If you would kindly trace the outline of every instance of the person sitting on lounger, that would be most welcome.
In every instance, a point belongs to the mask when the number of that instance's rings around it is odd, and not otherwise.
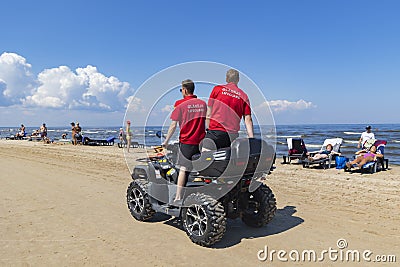
[[[21,123],[21,128],[20,128],[18,133],[16,134],[16,138],[21,139],[26,136],[25,126],[22,124]]]
[[[372,146],[368,152],[365,150],[361,150],[356,152],[357,155],[359,155],[357,158],[350,162],[347,162],[346,165],[347,169],[351,169],[356,163],[359,168],[360,168],[365,164],[369,162],[375,161],[378,157],[381,158],[384,156],[378,152],[376,146]]]
[[[31,135],[31,137],[35,137],[40,135],[40,131],[37,129],[33,131]]]
[[[325,147],[327,148],[323,151],[321,151],[312,156],[308,156],[308,160],[310,161],[314,161],[328,158],[330,154],[334,155],[332,154],[340,155],[340,153],[333,151],[333,146],[330,144],[329,144]],[[308,152],[307,155],[309,155]]]

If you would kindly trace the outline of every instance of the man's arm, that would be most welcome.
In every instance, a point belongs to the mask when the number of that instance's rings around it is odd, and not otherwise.
[[[176,129],[177,125],[177,121],[172,121],[168,130],[167,136],[166,137],[163,143],[164,148],[165,147],[167,146],[170,139],[174,133]]]
[[[254,136],[253,123],[251,115],[245,115],[244,120],[247,132],[249,138],[253,138]]]
[[[361,136],[358,143],[357,148],[361,148],[360,147],[362,140],[362,136]]]
[[[206,129],[210,128],[209,127],[210,122],[210,118],[212,110],[212,107],[211,106],[207,106],[206,120],[205,123]]]

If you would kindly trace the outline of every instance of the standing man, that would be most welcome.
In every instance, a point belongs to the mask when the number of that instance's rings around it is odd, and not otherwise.
[[[45,123],[44,122],[40,128],[40,134],[42,139],[44,140],[47,136],[47,128]]]
[[[208,103],[206,126],[208,126],[208,130],[203,145],[203,151],[212,150],[230,146],[231,142],[239,136],[238,132],[240,129],[240,121],[243,117],[249,139],[253,137],[253,124],[251,114],[250,102],[246,93],[238,87],[239,77],[239,72],[233,69],[229,69],[226,74],[226,80],[227,84],[215,86],[212,91],[209,98]]]
[[[371,127],[372,126],[368,126],[364,129],[366,129],[366,131],[362,133],[360,138],[358,144],[357,148],[364,147],[365,142],[370,139],[375,139],[375,136],[373,132],[372,134]]]
[[[192,80],[187,79],[187,80],[182,81],[182,86],[180,90],[182,94],[183,99],[179,100],[175,102],[174,109],[170,117],[172,121],[163,145],[165,147],[167,146],[169,141],[176,129],[178,122],[180,127],[178,160],[177,162],[180,167],[177,184],[177,192],[174,201],[178,205],[182,197],[182,189],[186,184],[188,176],[192,167],[191,159],[193,155],[200,153],[199,146],[205,135],[205,123],[207,108],[206,103],[202,100],[198,99],[194,92],[195,86]]]
[[[76,122],[75,130],[76,132],[76,136],[77,144],[79,141],[81,145],[82,144],[85,143],[82,141],[84,141],[82,137],[82,128],[80,126],[79,122]]]
[[[130,149],[132,136],[131,127],[131,121],[129,120],[127,120],[126,129],[125,135],[126,133],[127,147],[127,152],[128,154]]]

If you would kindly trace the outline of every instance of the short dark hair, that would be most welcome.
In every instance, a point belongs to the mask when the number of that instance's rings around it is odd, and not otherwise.
[[[182,81],[182,87],[184,87],[186,89],[189,94],[193,94],[194,92],[195,86],[193,81],[189,79],[185,79],[187,80]]]

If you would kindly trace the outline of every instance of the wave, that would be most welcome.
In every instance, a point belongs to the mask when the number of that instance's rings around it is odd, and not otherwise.
[[[400,132],[400,130],[382,130],[379,132]]]
[[[351,135],[361,135],[361,133],[355,132],[343,132],[344,134]]]
[[[396,143],[400,143],[400,140],[392,140],[392,142]]]
[[[306,144],[306,147],[308,148],[312,147],[310,148],[321,148],[321,145],[310,144]]]
[[[289,136],[281,135],[283,136],[276,136],[276,138],[302,138],[302,136],[301,135],[297,135]]]
[[[276,136],[274,135],[264,135],[264,138],[268,138],[266,139],[272,138],[276,138]]]
[[[99,134],[99,132],[97,131],[84,131],[85,134]]]
[[[343,140],[344,143],[350,143],[357,144],[358,142],[359,141],[349,140]]]

